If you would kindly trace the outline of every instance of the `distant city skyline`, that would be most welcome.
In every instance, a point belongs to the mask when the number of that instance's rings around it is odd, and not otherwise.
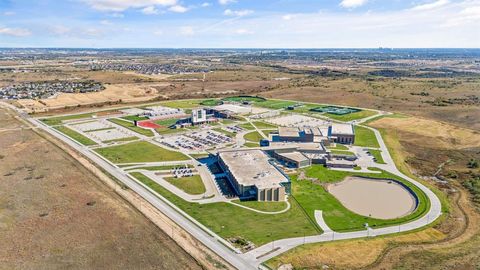
[[[60,1],[46,0],[34,1],[0,0],[0,47],[59,47],[82,48],[375,48],[379,47],[398,48],[480,48],[480,0],[416,0],[412,1],[356,0],[279,0],[275,1],[233,0],[188,1],[174,0],[82,0]]]

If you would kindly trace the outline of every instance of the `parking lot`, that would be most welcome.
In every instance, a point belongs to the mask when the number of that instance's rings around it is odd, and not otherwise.
[[[213,148],[219,147],[232,142],[231,138],[219,132],[211,130],[205,130],[203,131],[191,132],[191,133],[166,137],[160,140],[161,143],[171,148],[190,151],[201,151]]]

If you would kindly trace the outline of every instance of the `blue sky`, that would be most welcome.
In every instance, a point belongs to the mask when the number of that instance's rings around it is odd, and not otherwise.
[[[343,0],[207,0],[203,1],[181,0],[66,0],[62,1],[44,0],[31,1],[21,0],[0,0],[0,47],[95,47],[194,48],[313,48],[446,47],[480,48],[480,0]]]

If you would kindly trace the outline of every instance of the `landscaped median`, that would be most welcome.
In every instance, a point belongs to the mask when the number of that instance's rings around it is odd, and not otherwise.
[[[56,126],[58,127],[53,127],[57,130],[62,133],[78,142],[83,145],[89,146],[94,145],[98,144],[97,143],[89,138],[69,128],[64,126]]]
[[[206,190],[202,180],[200,176],[198,175],[194,175],[192,176],[175,178],[177,177],[165,177],[164,179],[171,184],[182,190],[186,193],[193,195],[199,195],[205,193]]]
[[[374,132],[368,128],[360,126],[358,126],[358,125],[354,127],[355,137],[355,141],[354,145],[357,146],[363,147],[378,148],[380,147]]]
[[[180,161],[186,160],[190,159],[187,156],[179,152],[168,150],[154,144],[147,142],[143,141],[139,141],[120,145],[94,149],[95,153],[96,152],[113,163],[127,163],[150,162]]]
[[[232,237],[239,237],[251,241],[257,246],[276,240],[280,239],[313,235],[321,233],[298,205],[293,201],[291,201],[291,208],[286,212],[279,214],[263,214],[224,202],[204,204],[192,203],[186,201],[175,195],[143,174],[138,172],[131,172],[132,176],[161,196],[173,203],[183,211],[225,239]]]

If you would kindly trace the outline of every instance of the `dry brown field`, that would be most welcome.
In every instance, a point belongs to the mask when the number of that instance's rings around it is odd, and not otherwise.
[[[419,116],[453,124],[471,129],[480,130],[480,104],[455,104],[443,106],[435,106],[426,102],[433,102],[436,98],[452,99],[456,98],[463,99],[473,95],[478,97],[478,88],[480,84],[480,79],[399,79],[381,78],[370,81],[358,78],[342,78],[334,79],[317,77],[313,79],[302,79],[291,81],[289,87],[280,87],[262,94],[262,96],[313,102],[327,103],[370,108]],[[411,93],[419,94],[423,91],[428,92],[429,96],[412,95]]]
[[[164,233],[140,213],[103,184],[92,174],[69,155],[31,130],[9,130],[22,125],[2,108],[0,115],[0,224],[1,230],[0,269],[201,269],[197,262]]]

